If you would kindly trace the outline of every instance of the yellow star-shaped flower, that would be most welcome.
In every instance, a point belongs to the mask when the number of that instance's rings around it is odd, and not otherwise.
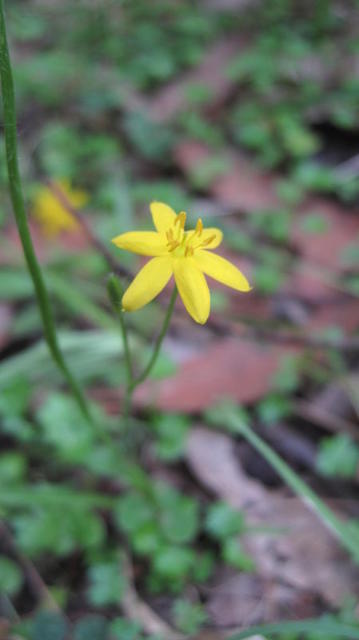
[[[43,186],[37,192],[33,200],[32,213],[42,227],[44,234],[49,237],[53,237],[59,234],[63,231],[72,231],[78,228],[78,222],[64,206],[53,191],[48,186]],[[55,181],[54,184],[64,195],[72,207],[76,209],[82,207],[88,200],[88,195],[84,191],[72,188],[68,180],[64,179]]]
[[[251,288],[245,276],[231,263],[219,255],[213,254],[211,250],[219,246],[222,240],[222,232],[216,228],[203,228],[202,220],[198,219],[196,229],[185,232],[186,213],[181,212],[177,215],[171,207],[163,203],[153,202],[150,207],[156,231],[150,232],[128,232],[115,237],[111,241],[118,247],[142,255],[154,257],[141,270],[127,289],[122,299],[122,306],[125,311],[135,311],[150,302],[162,291],[173,275],[179,293],[188,312],[196,322],[203,324],[207,321],[210,310],[210,292],[205,278],[205,274],[238,291],[248,292]]]

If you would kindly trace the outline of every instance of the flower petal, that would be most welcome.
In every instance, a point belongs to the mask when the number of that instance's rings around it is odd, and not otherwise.
[[[197,265],[205,274],[226,285],[234,289],[245,292],[250,290],[251,288],[246,278],[237,267],[235,267],[232,263],[220,256],[204,250],[197,250],[193,257]]]
[[[210,310],[210,292],[206,280],[193,258],[187,257],[174,260],[173,265],[176,284],[180,295],[187,311],[196,322],[203,324],[207,321]]]
[[[149,256],[159,256],[166,255],[168,252],[164,238],[157,232],[130,232],[119,235],[111,240],[118,247],[125,250],[142,255]]]
[[[153,222],[156,228],[159,233],[165,233],[175,222],[177,216],[174,210],[169,206],[164,203],[158,202],[152,202],[150,205],[151,215],[152,213]]]
[[[223,237],[222,231],[216,228],[204,228],[202,231],[200,236],[197,235],[195,231],[190,231],[186,233],[191,243],[194,247],[198,246],[202,246],[208,249],[213,249],[218,247],[222,241]]]
[[[151,260],[141,269],[124,294],[122,301],[123,309],[127,311],[134,311],[142,307],[148,303],[158,295],[166,285],[170,279],[173,272],[172,263],[171,259],[167,257],[156,257]]]

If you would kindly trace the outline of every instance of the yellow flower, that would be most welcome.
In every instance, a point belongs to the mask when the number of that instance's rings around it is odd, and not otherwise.
[[[55,236],[63,231],[72,231],[78,227],[78,222],[63,205],[60,200],[49,187],[41,187],[35,195],[33,202],[32,213],[41,225],[46,236]],[[85,191],[72,189],[69,182],[65,179],[54,182],[55,187],[61,191],[66,199],[73,208],[80,208],[87,202],[88,197]]]
[[[210,310],[210,293],[204,274],[209,276],[226,285],[240,291],[246,292],[251,288],[246,278],[235,266],[225,259],[210,252],[221,243],[222,233],[219,229],[213,228],[203,229],[202,219],[198,219],[195,230],[185,231],[186,214],[182,212],[177,215],[169,205],[154,201],[150,206],[154,224],[156,228],[156,232],[128,232],[113,238],[112,242],[120,248],[139,254],[154,257],[141,270],[127,289],[122,300],[123,310],[134,311],[144,306],[158,295],[174,275],[176,285],[185,307],[195,321],[202,324],[207,321]]]

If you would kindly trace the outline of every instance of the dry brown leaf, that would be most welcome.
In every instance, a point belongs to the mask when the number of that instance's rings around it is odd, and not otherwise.
[[[276,585],[284,583],[295,589],[314,592],[332,606],[340,606],[346,593],[359,593],[359,575],[332,536],[312,512],[297,497],[285,497],[277,491],[269,491],[258,482],[247,477],[241,466],[230,437],[198,426],[192,432],[188,440],[187,453],[187,460],[191,470],[199,480],[219,498],[225,500],[234,507],[244,509],[248,525],[272,527],[278,528],[282,533],[255,533],[246,536],[245,544],[248,551],[253,557],[256,563],[258,575]]]

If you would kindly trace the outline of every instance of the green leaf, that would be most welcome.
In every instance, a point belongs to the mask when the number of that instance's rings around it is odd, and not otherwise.
[[[20,375],[9,381],[7,385],[5,385],[0,395],[0,413],[5,416],[22,416],[27,409],[31,393],[31,389],[28,380],[24,377]]]
[[[89,600],[94,606],[101,607],[111,605],[119,604],[126,589],[126,580],[120,556],[115,554],[108,559],[92,565],[89,569],[89,575],[90,585],[88,590]]]
[[[260,292],[264,294],[270,294],[274,293],[279,290],[283,282],[284,276],[278,267],[268,264],[257,264],[253,271],[253,277],[255,284],[255,288]]]
[[[328,231],[329,225],[328,219],[321,214],[317,213],[310,213],[304,217],[301,223],[301,229],[305,232],[309,234],[320,234],[324,233]]]
[[[164,536],[172,543],[179,544],[190,542],[195,538],[199,528],[199,505],[197,501],[192,498],[186,496],[182,496],[173,492],[173,500],[164,505],[160,514],[160,526]]]
[[[161,529],[168,539],[174,542],[186,542],[192,540],[196,534],[199,526],[199,506],[197,501],[180,493],[161,482],[153,486],[154,497],[157,507]]]
[[[173,609],[174,619],[176,627],[182,632],[191,636],[195,635],[199,631],[203,624],[207,621],[208,617],[206,612],[201,604],[194,604],[186,600],[180,599],[175,602]]]
[[[186,548],[174,546],[167,546],[160,549],[155,555],[153,559],[153,569],[164,578],[175,581],[184,579],[188,575],[195,560],[195,552]]]
[[[68,630],[68,626],[64,617],[58,613],[47,611],[41,611],[36,616],[33,623],[30,636],[31,640],[65,640]]]
[[[151,522],[147,522],[133,532],[131,532],[131,543],[135,552],[141,555],[151,555],[159,550],[163,544],[163,538],[158,524],[155,520]]]
[[[324,476],[336,476],[346,478],[351,478],[355,477],[359,462],[359,446],[346,434],[340,434],[322,439],[317,459],[317,468]]]
[[[106,618],[102,616],[93,614],[85,617],[83,619],[76,623],[73,633],[73,640],[106,640],[108,627],[108,622]]]
[[[166,461],[171,461],[176,460],[182,457],[185,448],[187,435],[190,427],[190,422],[186,416],[171,414],[164,414],[154,419],[154,426],[157,437],[157,440],[155,444],[155,450],[159,458]]]
[[[22,585],[23,579],[22,574],[16,563],[5,556],[0,555],[0,593],[2,592],[10,596],[14,596],[18,592]]]
[[[208,580],[212,574],[216,564],[214,555],[209,551],[197,554],[196,562],[192,568],[192,576],[194,581],[199,583],[204,582]]]
[[[115,519],[119,527],[126,532],[130,534],[139,530],[142,526],[155,520],[156,518],[153,506],[146,497],[138,493],[130,492],[118,499],[114,512]]]
[[[242,533],[245,528],[245,523],[243,514],[239,511],[232,508],[225,502],[219,501],[210,506],[207,512],[205,523],[205,527],[209,534],[217,539],[222,540],[233,535]]]
[[[290,415],[292,410],[292,404],[290,399],[282,395],[273,393],[269,395],[258,403],[257,408],[257,412],[260,420],[265,424],[272,424]]]
[[[278,391],[287,393],[295,391],[298,387],[300,383],[300,361],[297,356],[286,356],[281,360],[279,368],[275,374],[272,383],[272,387]]]
[[[70,462],[80,462],[91,450],[94,438],[94,430],[91,424],[85,418],[75,402],[71,397],[58,393],[54,393],[48,397],[38,412],[37,417],[44,430],[46,440],[57,448],[66,460]]]
[[[141,626],[139,623],[119,617],[113,620],[110,625],[110,635],[111,639],[116,640],[141,640],[142,637],[141,632]]]
[[[0,456],[0,484],[3,486],[9,485],[11,483],[18,483],[24,479],[26,470],[26,462],[24,456],[19,453],[11,452],[9,453],[5,453]]]
[[[255,567],[254,561],[243,549],[240,543],[236,537],[229,538],[224,541],[222,547],[222,557],[225,562],[239,570],[243,571],[250,572],[254,571]]]

